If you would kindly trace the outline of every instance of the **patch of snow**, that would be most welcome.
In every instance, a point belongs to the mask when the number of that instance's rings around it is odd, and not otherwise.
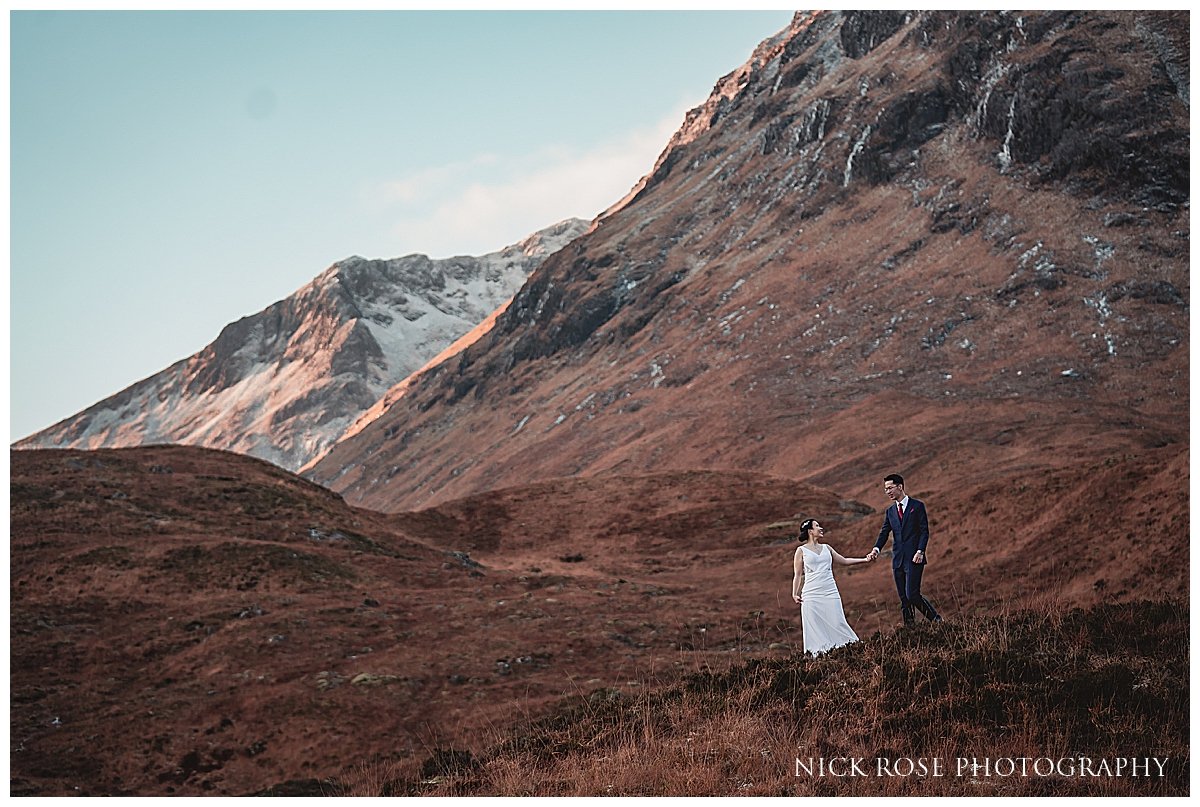
[[[861,151],[872,130],[871,126],[867,125],[862,132],[850,151],[848,155],[843,178],[843,187],[847,187],[851,180],[853,163],[854,159]]]
[[[1017,101],[1017,94],[1015,91],[1010,102],[1008,113],[1007,131],[1003,142],[1001,151],[997,154],[997,158],[1000,165],[1000,172],[1005,173],[1011,166],[1012,162],[1011,145],[1014,135],[1014,131],[1015,109]]]

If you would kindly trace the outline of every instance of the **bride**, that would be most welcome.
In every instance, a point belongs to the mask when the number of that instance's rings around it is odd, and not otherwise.
[[[801,604],[804,647],[805,651],[817,655],[836,647],[858,641],[858,637],[846,621],[839,592],[832,571],[832,564],[851,565],[870,562],[874,557],[845,558],[828,545],[820,542],[825,532],[817,520],[807,519],[800,526],[800,545],[797,549],[794,558],[793,599]]]

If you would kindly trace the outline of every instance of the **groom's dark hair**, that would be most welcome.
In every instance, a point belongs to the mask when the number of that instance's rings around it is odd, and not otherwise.
[[[884,482],[891,482],[895,485],[902,486],[904,485],[904,481],[903,477],[899,474],[892,473],[884,477]]]

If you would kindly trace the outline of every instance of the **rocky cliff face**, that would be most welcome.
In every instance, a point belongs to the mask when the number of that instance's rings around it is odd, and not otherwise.
[[[390,388],[490,316],[497,307],[505,305],[537,265],[586,229],[587,222],[571,219],[544,230],[504,250],[484,256],[433,260],[421,254],[383,261],[351,257],[332,266],[299,291],[259,313],[226,326],[214,342],[200,352],[54,426],[17,443],[17,447],[97,448],[176,443],[226,449],[261,457],[294,471],[328,447]]]
[[[708,102],[691,112],[648,176],[591,230],[537,270],[490,333],[460,355],[429,370],[367,427],[332,449],[310,475],[365,506],[401,510],[534,479],[583,474],[693,468],[760,470],[805,479],[857,496],[872,496],[882,473],[902,467],[919,478],[921,489],[972,497],[1059,462],[1099,462],[1148,450],[1186,451],[1189,228],[1188,27],[1187,13],[1073,12],[1006,14],[855,12],[798,14],[789,28],[761,44],[747,64],[720,80]]]

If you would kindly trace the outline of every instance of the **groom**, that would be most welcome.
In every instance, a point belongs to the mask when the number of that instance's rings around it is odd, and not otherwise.
[[[886,510],[882,528],[869,557],[873,559],[878,556],[889,535],[893,535],[893,570],[905,625],[911,626],[915,623],[914,606],[930,621],[937,622],[943,621],[931,604],[920,592],[921,578],[926,562],[925,551],[929,536],[927,513],[923,503],[905,494],[903,476],[889,473],[884,479],[884,492],[895,504]]]

